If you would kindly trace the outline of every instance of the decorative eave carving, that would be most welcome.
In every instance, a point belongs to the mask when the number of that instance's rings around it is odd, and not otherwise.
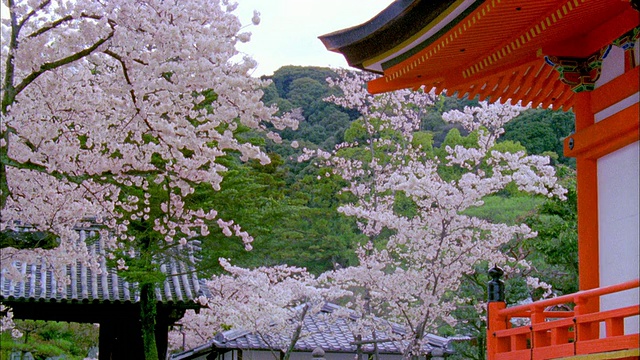
[[[555,69],[558,73],[562,82],[570,86],[571,90],[577,93],[583,91],[591,91],[595,89],[595,83],[601,75],[602,61],[608,54],[611,48],[611,44],[597,52],[586,58],[565,57],[549,56],[545,56],[545,61]]]

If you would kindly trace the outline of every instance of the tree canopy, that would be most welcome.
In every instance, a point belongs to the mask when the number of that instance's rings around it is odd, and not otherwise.
[[[220,217],[214,205],[197,200],[196,190],[217,191],[228,169],[221,160],[230,153],[244,161],[255,160],[268,165],[270,157],[240,133],[247,129],[264,132],[273,140],[279,139],[270,129],[280,130],[298,125],[294,118],[273,116],[277,109],[263,105],[263,81],[248,76],[255,63],[252,59],[232,60],[238,53],[234,46],[251,38],[233,12],[237,5],[226,2],[192,1],[177,4],[164,1],[56,1],[8,1],[8,17],[2,19],[2,53],[2,122],[0,126],[0,230],[12,230],[19,224],[28,224],[33,230],[54,234],[59,242],[58,246],[36,249],[2,248],[2,259],[16,263],[44,262],[54,269],[62,285],[66,280],[66,266],[80,259],[98,273],[97,259],[88,252],[86,243],[78,241],[77,227],[90,224],[99,226],[111,265],[130,281],[139,283],[144,354],[135,355],[155,360],[165,355],[158,353],[154,338],[155,303],[151,300],[155,287],[164,276],[160,269],[165,262],[189,250],[189,243],[216,231],[239,238],[248,249],[253,238],[232,219]],[[251,22],[258,24],[257,12]],[[9,271],[7,276],[20,274]]]

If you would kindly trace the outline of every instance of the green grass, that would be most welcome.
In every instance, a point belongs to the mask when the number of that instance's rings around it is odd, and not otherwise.
[[[511,225],[520,224],[525,217],[535,212],[537,207],[543,203],[545,199],[538,196],[518,196],[506,197],[495,195],[484,198],[484,205],[479,207],[473,207],[466,210],[464,214],[488,220],[497,223],[504,223]]]

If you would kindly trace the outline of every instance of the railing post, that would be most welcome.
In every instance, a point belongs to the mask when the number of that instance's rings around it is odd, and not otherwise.
[[[533,332],[533,325],[537,324],[544,323],[546,319],[544,314],[545,308],[540,306],[535,306],[535,302],[531,308],[530,322],[531,336],[531,348],[538,348],[546,346],[549,346],[551,342],[550,333],[546,331],[542,332]]]
[[[590,323],[576,324],[576,343],[581,341],[592,340],[598,338],[599,334],[599,324],[596,322]],[[575,305],[574,310],[574,314],[576,318],[583,315],[593,312],[592,307],[588,304],[590,300],[593,302],[600,300],[598,297],[592,299],[585,297],[580,296],[576,296],[574,301]]]
[[[502,317],[498,316],[498,312],[506,307],[504,289],[504,282],[500,279],[504,273],[503,270],[496,266],[495,266],[488,271],[488,273],[491,279],[488,283],[488,295],[487,318],[487,360],[494,360],[498,351],[498,342],[495,336],[495,332],[499,330],[503,330],[507,328],[506,320]]]

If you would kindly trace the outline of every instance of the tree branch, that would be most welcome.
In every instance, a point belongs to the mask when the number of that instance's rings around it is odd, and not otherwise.
[[[124,61],[121,56],[116,53],[108,49],[102,52],[116,59],[121,65],[122,67],[123,74],[127,83],[132,87],[132,84],[132,83],[128,74],[128,70],[126,65]],[[137,110],[137,99],[135,93],[135,91],[131,87],[130,92],[130,94],[132,98],[132,100]],[[136,112],[139,112],[139,108],[138,111]]]
[[[32,33],[27,36],[29,38],[33,38],[38,36],[48,31],[56,28],[60,25],[68,21],[80,18],[86,18],[90,19],[99,20],[103,17],[100,16],[82,13],[79,17],[76,18],[71,15],[68,15],[51,23],[51,25],[43,27]]]
[[[113,36],[115,31],[115,25],[112,21],[108,22],[113,30],[104,38],[99,40],[91,46],[85,49],[73,54],[59,60],[42,64],[38,70],[33,72],[23,79],[21,83],[16,86],[14,91],[13,98],[17,95],[37,78],[47,71],[52,70],[76,61],[89,55]],[[3,105],[4,107],[4,100]]]

